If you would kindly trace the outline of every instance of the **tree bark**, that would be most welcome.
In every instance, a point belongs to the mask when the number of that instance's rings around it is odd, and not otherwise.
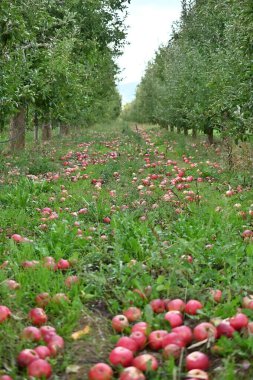
[[[192,136],[195,140],[197,137],[197,130],[198,129],[194,128],[192,130]]]
[[[183,129],[184,131],[184,135],[187,136],[188,136],[188,128],[184,127]]]
[[[11,118],[10,125],[10,147],[11,151],[15,151],[24,149],[25,147],[25,136],[26,116],[26,109],[23,107],[18,110],[18,112]]]
[[[174,132],[174,126],[172,124],[170,127],[170,131],[173,132]]]
[[[69,135],[69,126],[64,124],[60,124],[60,136],[65,136]]]
[[[48,124],[43,124],[42,127],[42,141],[47,141],[51,139],[51,133],[52,129],[51,124],[47,123]]]
[[[208,142],[211,146],[214,142],[213,129],[214,128],[210,127],[207,129],[207,134]]]
[[[35,111],[34,118],[34,139],[36,143],[39,141],[39,129],[38,116],[36,112]]]
[[[181,131],[180,127],[175,128],[177,129],[177,133],[180,134],[181,132]]]

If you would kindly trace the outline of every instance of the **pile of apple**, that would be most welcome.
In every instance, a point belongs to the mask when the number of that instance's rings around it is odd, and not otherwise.
[[[43,379],[51,377],[52,372],[52,368],[48,360],[51,358],[55,358],[64,348],[64,339],[58,335],[55,328],[44,324],[49,320],[45,312],[42,308],[32,308],[28,314],[28,318],[32,325],[25,327],[21,334],[20,338],[37,346],[32,349],[30,348],[23,349],[17,356],[17,363],[19,368],[27,371],[29,378]],[[3,323],[12,316],[12,314],[9,308],[1,304],[0,309],[0,323]],[[13,380],[9,375],[0,376],[0,380]],[[43,345],[39,344],[43,342]]]
[[[187,372],[186,377],[189,380],[198,380],[196,379],[208,380],[209,376],[207,372],[211,365],[211,361],[207,354],[195,349],[207,343],[215,343],[222,335],[232,339],[234,333],[244,331],[247,329],[249,334],[253,334],[253,322],[249,322],[248,318],[244,313],[239,312],[231,318],[224,320],[217,318],[208,322],[202,322],[198,324],[192,329],[187,324],[187,316],[196,316],[199,310],[203,308],[202,303],[197,300],[191,299],[186,303],[180,299],[167,300],[155,299],[150,302],[150,306],[155,314],[163,314],[164,319],[168,324],[168,329],[152,331],[148,323],[141,321],[142,314],[142,310],[132,305],[120,315],[116,315],[112,320],[112,327],[117,333],[122,333],[126,330],[131,331],[129,336],[121,336],[109,356],[109,361],[112,367],[105,363],[99,363],[93,366],[89,372],[89,380],[111,380],[114,374],[113,367],[119,374],[119,380],[146,380],[145,374],[158,369],[162,356],[165,361],[172,357],[176,360],[180,360]],[[243,303],[243,307],[253,308],[253,296],[244,298]],[[215,302],[220,302],[222,295],[221,291],[217,290],[212,293],[213,298]],[[161,353],[159,362],[157,358],[158,355],[153,353],[159,351]]]

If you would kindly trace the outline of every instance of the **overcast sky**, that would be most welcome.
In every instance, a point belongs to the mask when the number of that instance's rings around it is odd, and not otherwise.
[[[181,0],[132,0],[128,12],[129,14],[125,23],[129,26],[128,33],[128,38],[129,45],[126,45],[123,56],[119,58],[118,62],[122,72],[121,76],[122,80],[120,83],[119,88],[123,98],[123,104],[133,99],[136,86],[140,81],[148,61],[153,57],[155,52],[160,45],[167,42],[169,38],[173,21],[178,20],[180,16],[181,4]]]

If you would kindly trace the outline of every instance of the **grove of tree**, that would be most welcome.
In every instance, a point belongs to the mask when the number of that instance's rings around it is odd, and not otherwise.
[[[210,142],[212,144],[214,129],[226,136],[231,136],[237,140],[246,139],[253,131],[253,7],[253,0],[182,0],[182,11],[180,21],[174,25],[172,37],[165,46],[160,47],[153,60],[149,62],[144,75],[137,89],[136,99],[125,107],[124,114],[124,119],[145,123],[157,123],[161,126],[175,128],[187,134],[190,129],[195,136],[199,130],[207,134]]]
[[[67,134],[69,126],[88,125],[104,120],[117,117],[121,108],[121,99],[116,87],[116,81],[118,69],[114,58],[120,54],[125,38],[125,27],[124,23],[125,13],[129,0],[25,0],[1,0],[0,5],[0,132],[10,125],[10,140],[12,149],[23,148],[25,144],[25,130],[28,122],[35,127],[35,138],[38,139],[38,127],[42,126],[42,135],[44,139],[49,139],[51,132],[51,125],[59,125],[62,132]]]

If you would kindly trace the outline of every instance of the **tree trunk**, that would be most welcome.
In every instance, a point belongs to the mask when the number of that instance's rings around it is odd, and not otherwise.
[[[193,129],[192,130],[192,136],[195,140],[197,137],[197,129],[195,128]]]
[[[214,128],[210,127],[207,129],[207,134],[208,142],[211,146],[214,142],[213,129]]]
[[[173,132],[174,132],[174,126],[172,124],[170,127],[170,131]]]
[[[184,127],[183,129],[184,131],[184,135],[187,136],[188,136],[188,128]]]
[[[10,147],[11,151],[21,150],[25,148],[25,136],[26,116],[26,109],[23,107],[19,109],[19,111],[11,118],[10,125]]]
[[[38,116],[36,112],[35,111],[34,118],[34,139],[36,143],[39,141],[39,129]]]
[[[65,136],[69,135],[69,126],[64,124],[60,124],[60,136]]]
[[[0,120],[0,132],[3,132],[5,124],[5,122],[3,116]]]
[[[51,124],[47,123],[49,124],[43,124],[42,127],[42,141],[47,141],[51,139],[51,133],[52,129]]]
[[[177,129],[177,133],[180,134],[181,132],[181,131],[180,127],[175,128]]]

